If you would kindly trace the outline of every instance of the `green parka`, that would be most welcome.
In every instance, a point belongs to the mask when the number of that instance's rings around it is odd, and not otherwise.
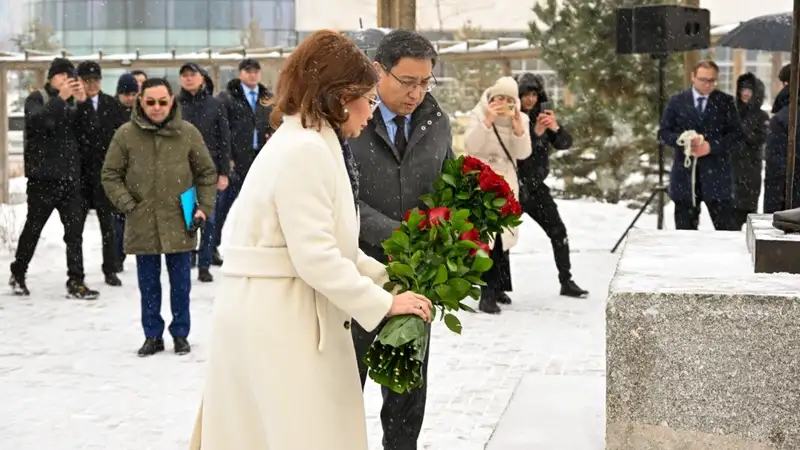
[[[116,131],[107,153],[101,175],[103,188],[112,204],[126,215],[124,249],[126,254],[141,255],[180,253],[194,250],[197,245],[197,235],[187,231],[180,202],[180,195],[194,186],[197,192],[198,207],[208,218],[213,209],[216,197],[217,172],[214,163],[199,131],[189,122],[182,120],[178,105],[176,101],[169,117],[164,124],[158,127],[146,119],[139,105],[133,108],[131,120]]]

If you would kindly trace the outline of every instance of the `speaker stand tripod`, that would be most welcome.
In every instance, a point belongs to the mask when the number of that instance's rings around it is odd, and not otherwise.
[[[615,253],[618,248],[631,230],[650,205],[654,199],[657,199],[657,229],[662,230],[664,227],[664,214],[665,196],[667,193],[667,188],[664,184],[664,175],[665,171],[664,162],[664,154],[665,148],[663,143],[659,138],[658,147],[658,183],[649,197],[639,210],[637,214],[611,250],[611,253]],[[665,75],[666,65],[668,57],[668,53],[652,54],[652,58],[658,61],[657,69],[658,71],[658,99],[657,104],[659,121],[665,107]]]

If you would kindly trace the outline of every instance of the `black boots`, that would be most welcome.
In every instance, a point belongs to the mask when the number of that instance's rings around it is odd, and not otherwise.
[[[800,208],[797,208],[788,210],[776,212],[773,215],[773,227],[787,233],[795,233],[800,232]]]
[[[502,296],[492,290],[484,288],[482,290],[481,297],[479,303],[479,311],[490,314],[498,314],[502,311],[498,305],[498,299]],[[505,298],[508,299],[507,295]]]
[[[85,284],[83,280],[75,279],[74,278],[68,280],[66,284],[67,292],[69,297],[72,298],[86,300],[96,300],[99,296],[99,292],[91,289]]]
[[[584,298],[588,296],[589,292],[581,288],[571,279],[561,282],[561,286],[560,295],[565,296],[577,298]]]
[[[154,355],[165,350],[164,340],[160,337],[147,337],[144,343],[138,351],[138,356],[145,357]],[[173,337],[174,345],[174,352],[179,355],[184,355],[191,352],[191,347],[186,337]]]

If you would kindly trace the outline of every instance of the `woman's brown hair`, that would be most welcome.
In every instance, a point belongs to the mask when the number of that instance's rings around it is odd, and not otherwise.
[[[273,127],[277,128],[283,115],[300,115],[303,127],[320,129],[323,123],[327,123],[334,128],[340,127],[349,118],[343,105],[364,95],[377,84],[379,76],[368,57],[350,40],[338,32],[329,30],[321,30],[315,32],[305,39],[290,54],[284,64],[275,87],[275,95],[272,101],[274,107],[270,117]]]

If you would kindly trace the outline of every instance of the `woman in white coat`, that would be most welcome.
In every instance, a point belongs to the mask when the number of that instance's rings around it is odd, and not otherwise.
[[[511,77],[502,77],[491,87],[484,92],[479,102],[470,113],[465,138],[466,153],[480,159],[505,178],[519,201],[520,188],[517,173],[517,160],[529,157],[532,151],[532,145],[529,128],[529,117],[521,113],[517,82]],[[509,251],[517,242],[518,228],[505,232],[494,241],[491,255],[494,262],[493,267],[483,276],[488,285],[483,289],[479,309],[484,312],[494,314],[501,313],[498,303],[509,304],[511,300],[506,293],[512,290],[510,268]]]
[[[384,265],[364,255],[358,248],[359,223],[356,200],[358,188],[356,168],[345,139],[359,135],[378,104],[375,87],[379,78],[371,63],[351,41],[335,31],[317,31],[301,43],[288,58],[277,83],[273,121],[283,115],[283,122],[256,158],[226,224],[225,260],[222,283],[215,301],[207,381],[190,448],[206,450],[368,450],[362,393],[350,329],[351,318],[371,330],[386,316],[412,313],[430,321],[430,301],[411,292],[395,296],[381,288],[387,279]]]

